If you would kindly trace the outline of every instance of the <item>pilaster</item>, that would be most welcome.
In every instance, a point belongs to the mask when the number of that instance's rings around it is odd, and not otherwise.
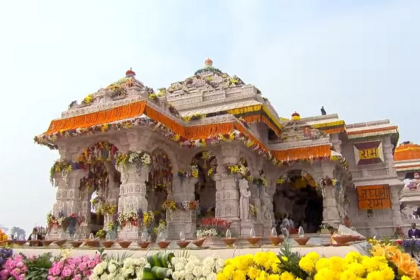
[[[145,213],[148,209],[148,203],[146,197],[146,182],[148,178],[149,168],[148,166],[143,166],[139,168],[132,164],[128,163],[117,168],[121,171],[121,177],[122,183],[120,187],[120,196],[118,204],[118,212],[126,214],[133,212],[137,213],[140,208]],[[138,235],[138,227],[133,227],[129,224],[122,229],[120,233],[121,237],[126,238],[129,240],[133,240],[137,239]]]
[[[196,210],[176,210],[172,212],[168,211],[166,217],[167,217],[168,233],[170,239],[179,239],[179,234],[182,230],[184,233],[186,238],[193,239],[196,231]],[[173,178],[174,183],[173,188],[174,191],[172,195],[172,199],[176,202],[191,201],[195,199],[195,195],[194,191],[195,185],[198,181],[198,178],[189,177],[187,178],[182,178],[182,179],[177,176]]]
[[[88,173],[84,170],[74,170],[67,173],[63,176],[60,172],[55,175],[55,180],[57,188],[56,201],[53,208],[53,216],[58,217],[61,211],[65,216],[69,216],[74,213],[79,216],[83,218],[85,222],[81,226],[80,232],[83,232],[83,225],[86,225],[90,218],[90,207],[88,214],[82,206],[83,192],[80,191],[80,180]],[[51,238],[58,238],[62,231],[61,228],[56,231],[51,232]]]
[[[239,201],[240,196],[239,193],[237,178],[235,175],[227,175],[223,169],[223,171],[218,168],[222,172],[217,172],[220,174],[215,174],[216,188],[216,217],[222,219],[230,220],[232,222],[231,227],[231,231],[235,234],[240,234]],[[240,152],[238,143],[225,143],[221,146],[222,154],[222,158],[221,159],[222,165],[233,165],[238,163],[240,158]]]
[[[391,203],[392,211],[393,223],[394,227],[399,227],[403,226],[402,216],[401,213],[400,208],[400,204],[399,193],[402,186],[392,186],[390,187],[391,197]]]
[[[323,204],[324,209],[323,212],[323,222],[332,226],[337,226],[341,224],[337,201],[336,190],[332,184],[331,180],[325,180],[326,178],[333,179],[334,175],[335,164],[332,162],[322,162],[321,166],[322,172],[322,178],[326,184],[322,186]]]

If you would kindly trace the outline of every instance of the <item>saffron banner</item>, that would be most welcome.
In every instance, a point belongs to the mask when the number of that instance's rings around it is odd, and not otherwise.
[[[380,209],[391,209],[391,203],[389,187],[388,185],[379,185],[377,186],[369,186],[357,187],[357,191],[358,205],[359,210]]]

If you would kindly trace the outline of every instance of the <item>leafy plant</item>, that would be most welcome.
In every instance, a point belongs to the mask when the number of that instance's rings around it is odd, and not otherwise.
[[[28,258],[22,254],[21,254],[24,258],[24,262],[27,267],[27,274],[25,278],[25,279],[30,280],[32,280],[47,279],[47,278],[49,274],[48,272],[51,267],[54,260],[51,253],[45,253],[41,255],[34,258]]]
[[[308,275],[307,273],[302,270],[299,266],[299,262],[301,258],[300,254],[296,252],[292,252],[290,243],[286,241],[287,242],[283,242],[282,247],[281,245],[279,255],[278,257],[280,261],[280,262],[279,266],[282,271],[287,271],[302,279],[307,279]]]
[[[123,263],[127,258],[130,258],[134,255],[126,252],[123,252],[120,256],[119,252],[118,254],[114,254],[110,255],[105,254],[105,257],[103,258],[102,259],[108,262],[111,262],[109,261],[113,260],[119,263]]]

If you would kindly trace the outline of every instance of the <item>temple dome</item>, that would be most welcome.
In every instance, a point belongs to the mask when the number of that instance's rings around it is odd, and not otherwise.
[[[196,71],[194,75],[180,82],[173,83],[167,90],[170,94],[181,91],[185,94],[193,93],[198,92],[210,92],[215,91],[221,89],[225,89],[244,86],[245,84],[241,79],[236,76],[230,76],[218,69],[213,66],[213,61],[209,58],[205,60],[204,67]]]
[[[404,142],[401,144],[395,149],[394,158],[395,161],[416,160],[420,160],[420,145],[415,144],[411,142],[407,141],[408,142]]]

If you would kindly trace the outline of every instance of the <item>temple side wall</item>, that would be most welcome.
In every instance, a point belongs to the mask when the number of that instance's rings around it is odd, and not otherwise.
[[[399,207],[399,193],[403,186],[401,181],[399,181],[394,165],[392,150],[394,148],[390,141],[390,136],[377,136],[375,137],[369,137],[351,140],[345,143],[342,147],[342,152],[344,156],[348,161],[350,170],[353,176],[353,181],[356,187],[347,189],[347,195],[350,201],[349,210],[349,216],[351,220],[351,224],[361,233],[368,236],[391,236],[394,232],[396,227],[403,224]],[[357,192],[356,188],[366,186],[389,185],[389,189],[391,202],[391,209],[374,209],[370,211],[364,210],[359,210]],[[370,142],[374,141],[381,141],[383,152],[383,162],[374,164],[356,165],[356,157],[353,144]]]

